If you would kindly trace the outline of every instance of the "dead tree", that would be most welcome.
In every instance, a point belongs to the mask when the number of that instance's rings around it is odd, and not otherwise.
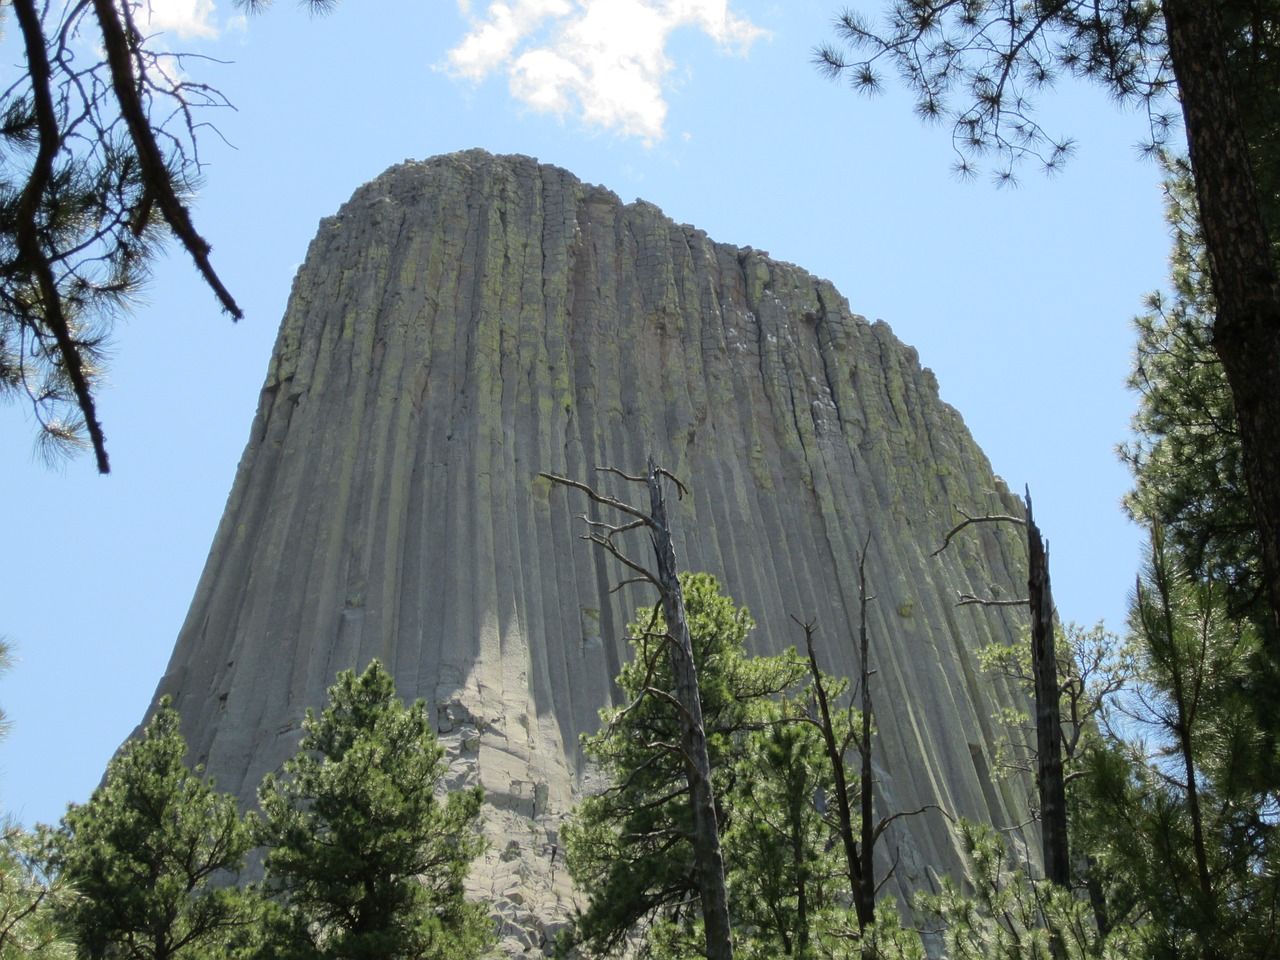
[[[859,928],[864,930],[868,922],[863,915],[863,888],[867,885],[863,859],[853,825],[853,813],[844,760],[845,753],[854,734],[852,729],[842,738],[837,736],[829,697],[818,665],[814,642],[816,624],[813,620],[803,621],[793,617],[804,631],[807,652],[818,715],[816,723],[823,740],[824,750],[832,773],[833,799],[836,810],[836,825],[844,851],[850,889],[857,909]],[[867,784],[863,784],[862,789],[867,793]]]
[[[1050,584],[1047,547],[1033,518],[1031,498],[1027,490],[1026,498],[1029,569],[1028,592],[1032,624],[1032,656],[1037,738],[1037,766],[1041,807],[1043,851],[1046,877],[1054,884],[1065,887],[1070,884],[1070,861],[1062,748],[1062,730],[1055,644],[1054,613]]]
[[[875,921],[875,898],[877,891],[874,872],[874,848],[876,837],[873,821],[874,813],[872,751],[872,732],[873,710],[870,687],[869,636],[867,625],[867,606],[872,597],[868,597],[865,570],[866,549],[870,542],[869,535],[858,558],[860,618],[859,630],[860,662],[859,692],[861,699],[861,735],[859,741],[860,773],[862,856],[862,873],[864,881],[856,899],[856,907],[860,925],[864,928]]]
[[[1066,888],[1070,883],[1070,858],[1062,751],[1062,730],[1055,644],[1054,611],[1050,587],[1047,547],[1033,518],[1031,497],[1028,489],[1025,494],[1026,519],[1009,515],[967,516],[949,532],[934,556],[945,550],[954,536],[969,525],[981,523],[1011,523],[1026,528],[1029,560],[1028,598],[1008,600],[983,599],[971,594],[961,594],[959,605],[1008,606],[1029,606],[1031,613],[1031,651],[1037,746],[1036,765],[1045,876],[1051,883]]]
[[[903,817],[917,815],[931,809],[946,812],[934,804],[927,804],[918,810],[899,812],[876,820],[874,799],[873,738],[874,711],[871,694],[870,643],[867,621],[867,605],[876,597],[868,595],[865,568],[866,551],[870,541],[869,536],[858,556],[859,598],[860,618],[858,640],[860,663],[858,687],[854,697],[860,704],[861,719],[856,728],[852,723],[843,737],[837,735],[830,698],[818,662],[814,639],[817,629],[816,621],[791,617],[805,632],[805,643],[818,717],[811,721],[818,727],[831,768],[837,829],[844,850],[851,893],[860,932],[864,933],[875,921],[875,904],[878,893],[893,871],[880,880],[876,878],[874,855],[876,844],[891,824]],[[859,829],[855,835],[853,824],[853,807],[844,758],[851,744],[857,745],[860,773],[858,791]]]
[[[681,721],[681,750],[684,760],[693,821],[694,866],[702,905],[707,960],[732,960],[733,951],[723,855],[720,844],[707,743],[691,640],[678,573],[677,559],[664,495],[668,478],[683,492],[683,484],[649,457],[645,476],[632,476],[612,468],[602,469],[631,482],[647,485],[650,503],[649,512],[603,494],[580,482],[547,473],[539,474],[547,480],[582,491],[592,502],[630,516],[632,520],[616,525],[584,518],[591,530],[584,538],[597,544],[638,575],[635,579],[650,582],[657,588],[668,632],[666,645],[673,675],[673,699]],[[648,530],[655,557],[655,571],[625,554],[613,539],[620,534],[636,529]]]

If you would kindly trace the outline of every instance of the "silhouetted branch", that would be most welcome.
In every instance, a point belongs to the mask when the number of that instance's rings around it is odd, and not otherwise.
[[[953,537],[967,527],[973,524],[986,523],[998,523],[1005,522],[1025,526],[1025,520],[1011,515],[988,515],[977,517],[970,517],[962,511],[957,511],[964,517],[963,521],[955,526],[946,534],[943,544],[929,556],[936,556],[943,552],[949,545]]]

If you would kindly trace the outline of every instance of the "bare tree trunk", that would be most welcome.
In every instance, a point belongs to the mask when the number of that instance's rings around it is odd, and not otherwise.
[[[1250,163],[1247,135],[1233,88],[1217,0],[1162,0],[1170,57],[1178,86],[1217,311],[1213,341],[1230,385],[1239,425],[1245,478],[1260,533],[1265,582],[1275,624],[1280,623],[1280,290],[1258,187]],[[1280,638],[1280,626],[1271,635]]]
[[[862,860],[861,869],[862,887],[857,891],[856,906],[860,928],[864,930],[874,923],[876,886],[874,866],[875,833],[872,756],[872,731],[873,709],[870,690],[869,637],[867,626],[867,597],[865,570],[866,545],[863,547],[858,564],[860,613],[860,689],[862,719],[859,746],[860,761],[861,851]]]
[[[856,904],[860,904],[863,887],[862,861],[852,823],[852,812],[843,754],[843,746],[836,737],[828,698],[817,661],[813,638],[815,627],[813,622],[799,622],[805,632],[806,646],[819,714],[818,725],[823,738],[824,748],[831,767],[838,829],[844,849],[851,892]],[[865,928],[860,908],[857,912],[860,929]]]
[[[1051,883],[1066,888],[1070,882],[1070,865],[1064,778],[1061,746],[1062,738],[1054,631],[1054,610],[1050,587],[1047,547],[1033,519],[1031,498],[1028,491],[1025,498],[1027,517],[1026,521],[1029,557],[1029,597],[1031,613],[1032,655],[1037,741],[1037,778],[1039,787],[1042,841],[1045,876]]]
[[[669,648],[676,696],[685,715],[680,743],[685,758],[694,828],[695,867],[703,910],[706,954],[708,960],[732,960],[733,953],[725,874],[712,788],[711,771],[690,633],[685,613],[674,548],[664,495],[664,478],[650,456],[647,471],[652,523],[650,528],[656,559],[656,575],[661,587],[663,613],[672,639]]]
[[[708,960],[732,960],[733,952],[726,880],[715,806],[710,762],[693,651],[664,491],[666,479],[671,478],[682,491],[683,487],[673,475],[656,465],[651,454],[644,476],[630,476],[612,467],[598,468],[627,481],[647,485],[650,498],[650,512],[598,492],[586,483],[543,472],[538,476],[585,493],[593,502],[634,518],[619,525],[584,518],[592,530],[585,538],[598,545],[644,580],[658,588],[669,637],[666,645],[670,659],[674,687],[673,698],[678,709],[681,728],[680,745],[685,764],[693,825],[694,871],[704,919],[705,953]],[[655,553],[656,573],[625,553],[614,539],[617,535],[637,529],[647,529]]]
[[[852,803],[845,769],[844,752],[849,742],[841,743],[836,736],[829,700],[817,661],[813,638],[815,630],[813,622],[796,621],[804,629],[807,653],[819,715],[817,725],[822,735],[826,755],[831,766],[838,831],[844,848],[851,893],[860,930],[864,932],[874,923],[876,886],[874,866],[874,848],[878,830],[874,815],[874,776],[872,766],[872,705],[870,693],[869,638],[866,623],[867,594],[866,590],[865,545],[858,559],[860,608],[859,646],[861,659],[859,692],[862,713],[858,744],[860,764],[859,800],[860,816],[860,842],[854,831],[852,820]],[[864,957],[874,956],[876,950],[864,942]]]

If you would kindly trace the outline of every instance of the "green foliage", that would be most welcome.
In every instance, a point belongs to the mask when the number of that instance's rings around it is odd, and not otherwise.
[[[12,669],[13,657],[10,642],[7,637],[0,636],[0,676]],[[7,736],[9,729],[9,723],[6,712],[0,707],[0,741]]]
[[[491,925],[481,905],[466,902],[463,884],[470,863],[483,847],[476,828],[482,798],[479,788],[452,792],[442,800],[436,790],[445,770],[442,748],[437,744],[421,699],[408,707],[397,697],[392,679],[376,660],[359,676],[344,670],[329,691],[330,703],[319,716],[308,709],[300,752],[285,765],[284,779],[268,776],[259,791],[268,883],[287,909],[275,925],[276,953],[291,957],[373,960],[464,960],[482,955],[492,938]]]
[[[0,400],[18,397],[29,404],[39,424],[36,448],[49,459],[91,446],[101,473],[109,470],[104,433],[97,418],[95,397],[113,325],[135,303],[166,240],[177,239],[223,309],[237,320],[243,314],[211,266],[209,244],[194,230],[189,207],[203,170],[197,139],[203,108],[229,105],[218,89],[188,76],[193,57],[170,51],[146,33],[137,2],[41,4],[31,0],[13,0],[4,5],[25,62],[13,83],[0,93]],[[305,0],[317,12],[334,0]],[[244,0],[247,8],[263,8],[265,0]]]
[[[1037,161],[1048,174],[1059,171],[1075,150],[1071,136],[1052,135],[1039,123],[1040,98],[1066,76],[1099,82],[1118,102],[1134,105],[1148,114],[1151,138],[1144,146],[1148,154],[1160,153],[1178,131],[1173,73],[1161,3],[1151,0],[1122,0],[1101,4],[1045,3],[990,4],[959,0],[888,0],[878,21],[858,10],[846,9],[835,21],[835,39],[815,49],[815,64],[832,78],[845,77],[862,93],[881,91],[886,68],[897,75],[915,97],[915,111],[922,120],[950,124],[957,173],[968,178],[978,173],[983,162],[994,159],[992,178],[997,185],[1015,185],[1021,164]],[[1280,87],[1280,9],[1273,0],[1216,0],[1237,100],[1273,239],[1280,238],[1280,129],[1275,96]]]
[[[898,75],[916,98],[915,111],[922,119],[950,124],[958,174],[971,177],[984,159],[995,158],[994,181],[1000,185],[1016,184],[1019,165],[1037,160],[1047,172],[1057,172],[1075,149],[1071,138],[1051,135],[1038,122],[1037,98],[1065,76],[1085,77],[1103,83],[1118,100],[1142,104],[1151,116],[1153,143],[1164,142],[1175,120],[1162,110],[1173,82],[1158,3],[1141,0],[1101,4],[974,3],[969,0],[889,0],[879,23],[850,8],[836,18],[836,41],[819,47],[815,59],[819,67],[832,77],[846,76],[857,90],[869,93],[880,90],[885,66]]]
[[[611,782],[608,790],[583,800],[565,831],[567,868],[590,902],[577,919],[575,937],[589,951],[602,955],[621,950],[630,938],[639,937],[661,917],[669,920],[673,927],[654,926],[648,949],[670,951],[674,940],[689,935],[696,920],[697,889],[692,874],[692,826],[683,759],[679,747],[679,719],[670,697],[673,685],[666,647],[666,628],[658,608],[640,610],[630,629],[634,658],[622,668],[618,681],[625,705],[601,713],[603,725],[598,736],[584,739],[584,750]],[[724,800],[733,790],[744,734],[764,723],[770,697],[796,683],[803,667],[792,657],[747,657],[744,650],[747,634],[754,626],[749,613],[721,594],[718,582],[707,574],[681,574],[685,610],[690,629],[717,802],[717,818],[723,838],[732,827],[732,812]],[[732,852],[726,848],[727,869],[733,871]]]
[[[233,797],[214,792],[211,784],[183,765],[186,746],[178,728],[178,717],[165,699],[139,739],[129,742],[109,765],[104,782],[84,805],[71,805],[57,830],[47,834],[49,869],[76,894],[59,900],[57,914],[83,956],[167,960],[206,957],[218,952],[255,922],[258,912],[254,894],[224,885],[240,867],[250,844],[249,826],[240,817]]]
[[[1082,779],[1079,828],[1106,879],[1112,917],[1138,924],[1137,939],[1146,957],[1272,957],[1280,946],[1280,875],[1277,871],[1275,793],[1268,785],[1279,758],[1258,721],[1257,705],[1248,685],[1259,642],[1251,624],[1231,619],[1215,584],[1187,573],[1157,527],[1153,533],[1150,562],[1134,599],[1130,625],[1138,655],[1139,680],[1123,703],[1134,723],[1127,740],[1115,740],[1091,753]]]
[[[1056,634],[1057,674],[1059,688],[1063,762],[1068,780],[1078,774],[1081,756],[1102,732],[1111,730],[1114,697],[1131,683],[1135,670],[1133,648],[1111,633],[1100,622],[1088,628],[1073,623],[1061,624]],[[1035,726],[1027,711],[1006,706],[993,716],[1010,734],[997,745],[996,766],[1005,775],[1024,775],[1035,771]],[[1030,635],[1025,631],[1016,644],[992,643],[976,651],[979,663],[986,673],[1007,678],[1030,694],[1033,688]]]
[[[70,960],[74,955],[74,947],[55,923],[54,907],[68,895],[65,883],[57,878],[50,878],[41,867],[35,838],[16,827],[8,827],[0,840],[0,960]]]
[[[837,908],[837,892],[847,887],[838,837],[814,804],[814,797],[830,789],[831,775],[820,733],[815,726],[796,718],[805,714],[805,703],[761,703],[764,727],[747,735],[735,763],[734,788],[727,801],[733,817],[725,834],[731,902],[738,927],[753,932],[739,943],[741,956],[773,957],[781,954],[803,958],[816,957],[820,945],[830,946],[848,922],[845,911]]]
[[[1072,843],[1080,880],[1079,901],[1054,902],[1056,894],[1012,870],[995,841],[968,825],[960,835],[970,859],[970,896],[951,884],[927,905],[948,925],[948,957],[1002,957],[1115,956],[1176,960],[1204,957],[1268,957],[1280,946],[1280,876],[1276,868],[1276,748],[1264,720],[1271,695],[1258,694],[1259,638],[1251,620],[1232,617],[1220,584],[1183,566],[1184,551],[1154,526],[1149,561],[1133,600],[1126,643],[1101,632],[1067,631],[1071,653],[1061,665]],[[984,650],[986,665],[1025,681],[1028,657],[1022,646]]]
[[[1259,536],[1244,479],[1240,438],[1230,389],[1213,345],[1212,326],[1217,311],[1209,285],[1207,258],[1197,219],[1192,181],[1184,163],[1169,161],[1164,203],[1175,243],[1170,255],[1172,296],[1156,293],[1147,297],[1147,311],[1135,320],[1138,339],[1129,386],[1139,393],[1139,407],[1132,420],[1134,439],[1120,447],[1121,457],[1133,472],[1135,487],[1125,498],[1125,508],[1139,523],[1160,525],[1184,567],[1219,584],[1232,617],[1249,616],[1259,627],[1271,621],[1262,581]]]
[[[923,958],[918,934],[903,928],[891,902],[880,904],[876,923],[861,931],[851,907],[848,875],[834,814],[825,808],[833,790],[833,775],[815,716],[812,688],[795,689],[808,674],[808,664],[790,651],[778,657],[749,657],[744,650],[752,619],[720,592],[718,581],[706,574],[681,575],[707,729],[737,957],[755,960],[778,958]],[[642,609],[630,629],[635,655],[618,677],[625,705],[602,713],[603,728],[596,737],[583,739],[586,751],[610,781],[607,790],[583,800],[565,831],[567,868],[589,899],[577,922],[572,944],[600,956],[637,950],[640,956],[664,960],[699,957],[703,940],[692,866],[691,826],[676,709],[666,694],[672,689],[663,622],[657,611]],[[850,706],[834,710],[835,740],[847,749],[861,725],[861,714]],[[832,699],[848,693],[848,682],[822,678]]]
[[[963,887],[950,877],[944,877],[940,894],[919,896],[920,911],[933,915],[942,925],[946,957],[950,960],[1075,960],[1126,957],[1127,937],[1118,934],[1108,941],[1098,934],[1087,903],[1045,881],[1033,881],[1011,862],[1003,839],[992,828],[961,819],[956,830],[968,866]]]

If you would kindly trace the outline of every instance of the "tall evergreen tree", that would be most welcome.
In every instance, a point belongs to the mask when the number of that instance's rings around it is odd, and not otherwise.
[[[48,868],[76,893],[58,903],[58,914],[83,957],[128,960],[178,960],[201,957],[223,950],[228,941],[242,937],[259,916],[255,896],[225,884],[241,866],[251,841],[247,823],[240,817],[233,796],[215,793],[212,784],[184,765],[186,745],[178,729],[178,716],[165,699],[139,738],[129,742],[109,765],[104,782],[84,805],[71,805],[57,830],[50,832]]]
[[[284,777],[267,776],[259,792],[262,820],[259,840],[267,846],[265,863],[268,888],[279,896],[288,913],[274,951],[286,957],[359,960],[467,960],[483,954],[493,934],[483,907],[464,899],[464,880],[470,864],[483,848],[477,825],[482,796],[478,787],[436,796],[446,766],[421,699],[408,706],[396,696],[393,680],[376,659],[360,676],[344,670],[329,691],[329,705],[318,715],[308,709],[300,752],[285,764]]]
[[[1130,385],[1139,392],[1139,408],[1133,419],[1134,439],[1120,450],[1133,473],[1135,485],[1124,504],[1137,521],[1160,528],[1164,546],[1186,574],[1202,582],[1221,603],[1220,617],[1248,623],[1261,640],[1249,666],[1239,679],[1260,729],[1273,739],[1280,737],[1280,644],[1265,587],[1258,526],[1244,484],[1241,445],[1234,408],[1222,366],[1212,348],[1212,322],[1216,307],[1209,285],[1189,172],[1183,164],[1170,160],[1165,202],[1175,238],[1171,256],[1172,289],[1169,295],[1151,295],[1146,312],[1135,321],[1139,338]],[[1260,751],[1256,773],[1260,783],[1275,783],[1280,777],[1269,762],[1270,751]]]
[[[1216,308],[1210,287],[1190,171],[1179,160],[1168,158],[1164,205],[1174,239],[1170,257],[1171,291],[1149,295],[1144,313],[1134,320],[1138,338],[1129,386],[1139,394],[1139,407],[1132,420],[1134,439],[1121,447],[1121,456],[1133,473],[1135,488],[1125,499],[1126,510],[1140,523],[1159,525],[1182,564],[1191,574],[1215,581],[1223,592],[1229,616],[1250,618],[1261,630],[1269,628],[1258,531],[1244,481],[1239,431],[1229,387],[1211,340]]]
[[[831,955],[832,950],[850,942],[843,936],[858,926],[840,902],[849,896],[846,868],[838,842],[836,825],[826,820],[815,799],[829,795],[831,779],[821,735],[816,725],[796,719],[807,714],[807,702],[767,702],[760,705],[762,726],[745,736],[734,772],[734,789],[727,799],[732,819],[724,841],[728,856],[730,892],[735,921],[751,934],[740,937],[742,956],[813,958]]]
[[[1130,687],[1124,707],[1133,722],[1124,741],[1116,739],[1086,755],[1084,776],[1079,781],[1078,830],[1109,878],[1112,916],[1138,926],[1144,955],[1154,958],[1262,958],[1280,951],[1280,854],[1276,850],[1275,791],[1258,777],[1259,766],[1275,768],[1276,750],[1259,726],[1247,683],[1259,642],[1251,623],[1227,617],[1221,591],[1214,583],[1189,575],[1157,527],[1153,533],[1149,564],[1134,598],[1130,625],[1140,681]]]

